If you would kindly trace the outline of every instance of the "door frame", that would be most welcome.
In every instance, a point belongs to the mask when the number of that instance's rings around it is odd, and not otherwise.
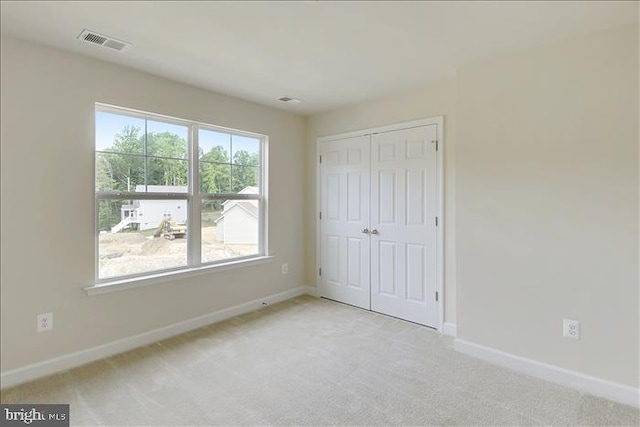
[[[437,170],[438,205],[437,209],[438,217],[436,252],[436,282],[436,288],[438,293],[437,310],[437,331],[442,333],[444,322],[444,302],[445,298],[444,287],[444,230],[446,222],[444,215],[444,148],[445,144],[444,131],[444,116],[436,116],[417,120],[397,123],[354,131],[318,137],[316,141],[316,153],[315,157],[316,169],[316,205],[314,213],[316,220],[316,261],[315,265],[316,289],[319,294],[320,288],[320,282],[319,269],[321,265],[321,243],[322,223],[319,217],[321,202],[321,177],[320,152],[321,144],[325,142],[334,141],[359,136],[365,136],[373,134],[431,125],[436,125],[436,132],[438,144],[438,149],[436,153]]]

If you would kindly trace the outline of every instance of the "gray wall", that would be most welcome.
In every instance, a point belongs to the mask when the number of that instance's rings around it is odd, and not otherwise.
[[[568,41],[465,67],[458,74],[458,107],[457,212],[456,227],[459,294],[458,303],[458,333],[461,338],[490,347],[628,385],[638,387],[639,346],[638,205],[638,26],[634,26]],[[583,339],[575,341],[562,337],[562,318],[580,320]]]
[[[457,74],[425,89],[305,118],[215,94],[106,63],[9,39],[2,40],[2,165],[2,307],[2,367],[4,371],[161,327],[260,297],[315,282],[315,139],[319,136],[445,114],[445,217],[445,318],[457,324],[461,339],[631,386],[638,387],[639,334],[638,210],[638,26],[633,26],[572,39],[461,67]],[[275,263],[92,297],[81,290],[93,281],[93,103],[97,101],[268,134],[271,142],[271,209],[270,234]],[[564,317],[582,321],[582,339],[576,342],[560,336]],[[35,333],[36,313],[55,312],[55,330],[46,334]],[[289,276],[280,275],[280,262],[289,262]]]
[[[639,344],[638,207],[638,26],[627,27],[564,41],[460,67],[455,78],[450,78],[428,88],[311,117],[308,122],[307,141],[307,283],[315,283],[315,147],[316,137],[437,115],[445,115],[445,299],[445,321],[457,323],[458,337],[464,340],[627,385],[638,387]],[[562,318],[576,319],[582,323],[582,340],[576,341],[562,337]]]
[[[115,65],[11,39],[3,39],[1,49],[1,193],[1,291],[1,370],[5,371],[144,332],[300,286],[303,282],[303,215],[300,205],[303,198],[303,160],[305,120],[299,116],[212,93]],[[270,136],[270,243],[275,262],[236,270],[204,275],[156,285],[89,297],[82,288],[94,284],[94,105],[95,101],[265,134]],[[36,314],[54,312],[54,331],[36,334]],[[282,262],[289,262],[289,274],[284,277],[279,269]]]

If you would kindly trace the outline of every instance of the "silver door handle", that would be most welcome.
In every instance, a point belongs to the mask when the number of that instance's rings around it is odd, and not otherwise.
[[[368,228],[364,228],[360,231],[365,234],[369,234],[369,232]]]
[[[374,234],[378,234],[378,230],[374,228],[375,229],[371,229],[370,233],[376,235]]]

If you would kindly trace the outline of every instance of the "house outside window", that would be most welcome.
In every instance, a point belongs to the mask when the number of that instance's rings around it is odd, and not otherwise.
[[[97,104],[95,117],[96,234],[96,282],[100,283],[155,274],[252,259],[266,255],[265,218],[265,164],[266,136],[147,113]]]

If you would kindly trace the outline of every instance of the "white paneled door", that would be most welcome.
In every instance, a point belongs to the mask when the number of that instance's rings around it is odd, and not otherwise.
[[[325,297],[432,327],[438,327],[437,283],[438,279],[438,244],[437,221],[439,197],[439,181],[437,149],[437,123],[404,129],[379,132],[361,136],[320,143],[321,162],[320,169],[321,218],[320,222],[321,256],[320,293]]]
[[[321,183],[321,222],[322,226],[321,239],[321,288],[322,296],[363,308],[370,309],[370,241],[367,228],[369,223],[370,149],[369,137],[365,135],[322,144]]]
[[[371,310],[430,326],[437,325],[436,283],[437,279],[436,261],[437,235],[436,223],[438,194],[437,185],[436,125],[374,134],[371,138],[371,205],[370,220],[371,228]]]

